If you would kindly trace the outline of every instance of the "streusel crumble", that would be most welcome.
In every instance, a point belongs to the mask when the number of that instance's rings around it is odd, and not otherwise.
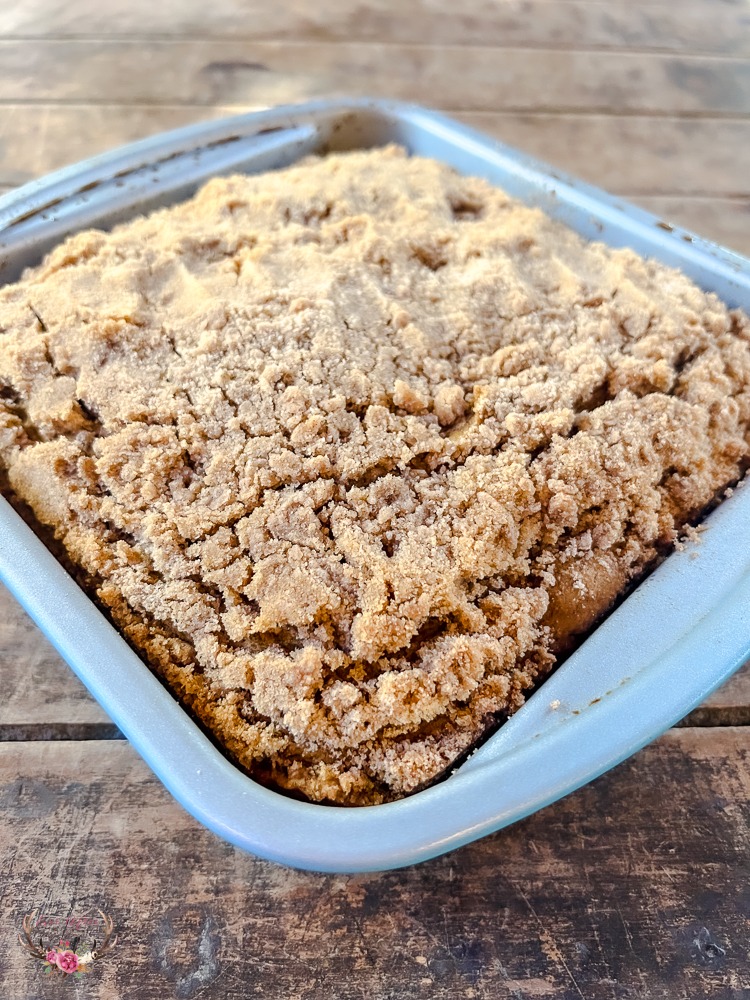
[[[517,709],[531,686],[744,470],[750,450],[750,323],[679,273],[631,252],[589,242],[482,181],[459,176],[437,163],[390,148],[316,158],[279,172],[212,180],[191,200],[105,232],[87,231],[68,239],[19,282],[0,290],[0,456],[10,496],[54,532],[83,584],[143,657],[238,762],[259,779],[319,801],[362,805],[398,797],[435,778],[500,717]]]

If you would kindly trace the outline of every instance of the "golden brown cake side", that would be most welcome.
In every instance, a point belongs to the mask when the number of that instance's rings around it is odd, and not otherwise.
[[[316,159],[273,174],[212,180],[193,200],[120,226],[113,233],[83,232],[66,241],[18,283],[0,290],[0,457],[11,489],[54,534],[126,636],[240,763],[261,779],[326,802],[367,803],[404,795],[437,775],[480,736],[494,717],[515,710],[534,681],[743,469],[750,451],[750,324],[673,269],[581,238],[487,184],[392,148]]]

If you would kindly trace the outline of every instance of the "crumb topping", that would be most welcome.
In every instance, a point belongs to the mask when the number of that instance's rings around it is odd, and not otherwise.
[[[486,183],[390,147],[308,160],[279,172],[211,180],[193,199],[105,232],[86,231],[69,238],[18,283],[0,289],[0,457],[10,491],[53,531],[90,590],[145,659],[250,774],[318,801],[363,805],[404,795],[437,776],[498,718],[522,705],[524,693],[744,470],[750,451],[750,323],[678,272],[627,251],[591,243]]]

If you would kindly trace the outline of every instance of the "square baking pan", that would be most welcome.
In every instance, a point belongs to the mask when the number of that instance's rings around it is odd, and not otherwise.
[[[170,791],[190,813],[222,837],[255,854],[295,867],[334,872],[381,870],[414,863],[441,854],[520,819],[600,775],[677,722],[743,663],[750,652],[750,488],[740,486],[706,520],[700,540],[674,552],[611,613],[511,719],[444,781],[401,800],[377,806],[346,808],[303,803],[255,783],[220,753],[7,502],[0,499],[0,577]],[[412,106],[375,100],[330,100],[248,114],[160,135],[60,171],[0,198],[0,282],[12,281],[66,235],[86,227],[104,227],[189,196],[209,176],[283,167],[310,153],[401,142],[409,151],[443,160],[461,172],[480,175],[525,202],[540,207],[586,237],[625,247],[683,270],[703,288],[717,293],[728,305],[750,310],[750,261],[655,218],[436,113]]]

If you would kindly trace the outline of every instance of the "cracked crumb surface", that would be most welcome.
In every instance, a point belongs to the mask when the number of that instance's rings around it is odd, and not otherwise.
[[[260,780],[319,801],[362,805],[399,797],[439,775],[497,719],[519,707],[528,688],[745,468],[750,450],[750,323],[679,273],[629,252],[591,243],[480,180],[458,176],[442,165],[388,148],[312,159],[280,172],[212,180],[190,201],[126,223],[110,233],[85,231],[65,241],[21,281],[0,290],[0,457],[10,493],[53,531],[87,587],[141,654],[241,765]]]

